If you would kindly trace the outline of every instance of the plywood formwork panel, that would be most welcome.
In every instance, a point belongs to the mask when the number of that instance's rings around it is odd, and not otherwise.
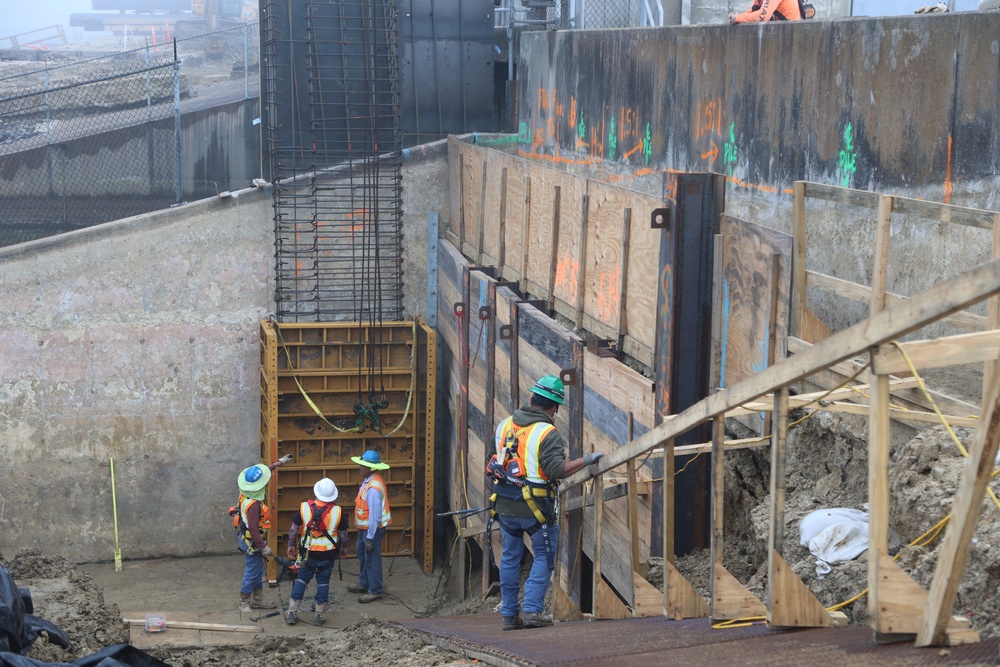
[[[452,137],[448,141],[449,189],[449,214],[448,229],[455,238],[461,238],[461,221],[463,201],[462,195],[464,178],[464,171],[462,165],[462,155],[465,144]]]
[[[433,437],[433,425],[420,415],[427,407],[426,395],[433,394],[434,374],[423,372],[423,384],[417,388],[418,356],[428,357],[426,348],[416,349],[422,342],[425,347],[434,335],[419,322],[384,323],[377,327],[348,323],[283,323],[261,321],[262,392],[262,459],[269,461],[290,453],[293,462],[276,469],[270,491],[274,527],[268,541],[276,553],[284,553],[287,531],[302,502],[312,497],[312,487],[320,478],[329,477],[339,486],[338,505],[352,515],[355,496],[363,479],[351,458],[373,448],[391,468],[383,472],[393,522],[388,528],[383,553],[420,554],[426,570],[432,567],[432,552],[426,548],[434,525],[421,519],[422,535],[415,536],[413,514],[426,515],[427,489],[414,487],[418,474],[423,484],[433,484],[433,476],[426,475],[429,440]],[[355,409],[359,405],[371,408],[371,402],[381,402],[377,414],[359,422]]]
[[[494,150],[490,157],[495,160],[498,169],[507,168],[506,187],[507,196],[503,218],[503,263],[499,268],[498,277],[504,280],[514,281],[519,280],[524,247],[523,238],[523,231],[530,208],[525,198],[530,194],[528,185],[525,180],[528,172],[528,162],[522,158]]]
[[[485,215],[485,199],[486,193],[484,179],[484,169],[488,178],[488,164],[485,158],[485,151],[472,146],[465,145],[462,151],[462,167],[464,174],[464,178],[462,190],[463,202],[462,208],[463,216],[463,223],[462,252],[478,262],[478,254],[480,250],[480,235],[482,227],[482,220]]]
[[[650,216],[659,200],[644,195],[634,194],[626,288],[627,295],[626,328],[628,335],[625,341],[624,351],[648,366],[652,366],[656,334],[658,330],[657,311],[658,285],[662,282],[660,278],[660,250],[662,230],[653,229],[650,224]]]

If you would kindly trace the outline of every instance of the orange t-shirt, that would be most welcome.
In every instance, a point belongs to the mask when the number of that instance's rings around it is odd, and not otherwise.
[[[773,20],[776,12],[780,14],[787,20],[801,20],[802,16],[799,10],[798,0],[761,0],[755,2],[751,10],[734,16],[731,22],[736,23],[764,22]]]

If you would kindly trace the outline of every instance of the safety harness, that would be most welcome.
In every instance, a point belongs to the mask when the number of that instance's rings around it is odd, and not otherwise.
[[[528,478],[528,468],[541,479],[546,479],[538,461],[538,451],[541,443],[555,427],[551,424],[537,422],[525,427],[517,427],[512,417],[501,423],[497,430],[498,451],[489,460],[486,471],[488,479],[492,482],[493,492],[490,497],[491,517],[496,517],[495,506],[498,498],[524,501],[540,524],[545,524],[554,518],[547,515],[540,507],[536,499],[554,499],[557,493],[549,481],[537,482]]]
[[[253,539],[247,521],[247,512],[252,503],[260,503],[261,511],[259,531],[266,544],[266,532],[271,526],[270,508],[261,501],[248,498],[242,492],[238,498],[238,504],[230,507],[228,512],[231,517],[239,539],[246,545],[248,554],[256,553],[257,549],[253,545]]]

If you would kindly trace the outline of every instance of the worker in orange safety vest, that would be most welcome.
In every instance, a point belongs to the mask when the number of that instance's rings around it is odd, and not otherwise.
[[[369,603],[381,599],[384,595],[381,550],[381,546],[387,527],[391,522],[391,518],[386,483],[380,472],[391,467],[382,461],[379,453],[373,450],[367,450],[359,457],[355,456],[350,459],[359,466],[359,473],[363,479],[355,501],[355,523],[358,529],[358,538],[356,549],[360,572],[359,583],[347,586],[348,592],[362,594],[357,600],[362,603]]]

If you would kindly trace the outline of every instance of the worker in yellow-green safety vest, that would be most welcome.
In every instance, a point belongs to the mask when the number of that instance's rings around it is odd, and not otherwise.
[[[538,380],[532,388],[529,404],[518,409],[498,425],[495,434],[496,455],[492,457],[486,473],[493,484],[493,512],[502,534],[502,554],[500,566],[501,609],[504,630],[552,625],[551,615],[544,614],[544,604],[556,551],[558,530],[555,524],[555,482],[578,471],[600,459],[604,454],[596,452],[577,459],[567,460],[566,442],[554,425],[554,417],[565,399],[565,384],[555,375],[548,375]],[[524,614],[522,619],[519,601],[519,578],[524,549],[524,534],[531,537],[534,557],[524,588]]]
[[[276,609],[276,603],[265,603],[263,596],[263,580],[265,568],[265,559],[272,555],[272,550],[267,544],[267,531],[270,527],[270,511],[265,501],[266,487],[271,478],[273,469],[292,460],[292,455],[286,455],[269,465],[257,464],[241,471],[237,480],[240,493],[237,504],[229,509],[235,524],[237,548],[245,555],[245,568],[240,591],[239,611],[246,614],[253,609]]]
[[[387,527],[391,522],[391,516],[386,483],[381,472],[391,467],[382,461],[379,453],[373,450],[367,450],[359,457],[355,456],[350,459],[359,466],[359,473],[363,480],[355,500],[355,522],[358,532],[356,551],[360,572],[358,584],[350,584],[347,588],[350,593],[360,593],[359,602],[368,603],[381,599],[384,595],[381,550],[381,546]]]

